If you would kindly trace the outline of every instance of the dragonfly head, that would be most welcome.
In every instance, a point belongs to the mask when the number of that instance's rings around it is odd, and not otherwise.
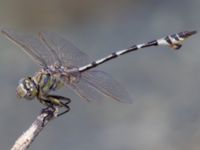
[[[37,85],[35,84],[34,80],[30,77],[25,77],[27,78],[23,78],[19,81],[16,91],[16,93],[19,98],[23,98],[27,100],[31,100],[37,95],[38,91]]]

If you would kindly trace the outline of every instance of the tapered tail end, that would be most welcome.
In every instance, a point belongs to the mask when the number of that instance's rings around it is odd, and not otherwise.
[[[197,33],[197,31],[195,30],[191,31],[186,31],[178,33],[179,37],[184,38],[184,39],[189,37]]]
[[[168,42],[169,46],[176,50],[180,49],[182,46],[182,44],[185,40],[186,39],[191,36],[197,33],[197,31],[195,30],[191,31],[186,31],[180,32],[176,34],[174,34],[170,36],[166,37],[166,41]]]

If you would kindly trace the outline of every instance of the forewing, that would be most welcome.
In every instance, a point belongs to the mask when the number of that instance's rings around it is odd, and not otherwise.
[[[70,67],[79,67],[91,63],[87,55],[78,49],[71,43],[59,35],[55,33],[43,32],[42,34],[41,32],[42,38],[37,36],[26,34],[19,34],[14,32],[7,29],[2,29],[1,32],[10,40],[19,46],[35,61],[41,65],[44,66],[52,65],[56,62],[62,63],[63,66]],[[127,91],[116,82],[111,76],[106,73],[102,71],[96,70],[91,70],[82,73],[80,81],[71,85],[73,89],[77,92],[78,95],[85,99],[89,101],[98,101],[104,98],[102,95],[108,96],[118,101],[125,103],[131,103],[132,101]]]
[[[1,28],[1,33],[6,37],[17,45],[22,48],[23,51],[29,55],[32,59],[38,63],[43,66],[46,66],[54,63],[55,60],[51,52],[48,51],[44,45],[39,39],[37,35],[27,34],[23,34],[17,33],[8,29],[4,29],[6,28],[2,29]]]
[[[92,88],[106,96],[110,97],[113,99],[123,103],[132,103],[132,100],[129,94],[125,89],[124,87],[123,87],[108,74],[102,71],[98,70],[92,70],[90,71],[84,72],[81,77],[81,80],[83,80],[85,84],[86,83],[88,84],[85,86],[89,86],[91,90],[91,88]],[[89,93],[91,96],[93,93],[92,89],[91,91],[87,91],[87,95]],[[82,93],[86,93],[84,88],[82,88],[80,87],[82,91]]]
[[[70,67],[70,66],[75,67],[79,67],[87,64],[90,63],[90,59],[89,58],[85,53],[81,51],[77,48],[70,42],[58,34],[57,33],[49,32],[41,32],[40,34],[42,35],[43,39],[41,38],[43,40],[44,44],[46,44],[53,53],[57,54],[57,56],[63,65],[63,66]]]

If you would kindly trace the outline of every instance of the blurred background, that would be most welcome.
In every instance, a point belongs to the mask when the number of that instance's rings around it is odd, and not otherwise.
[[[166,47],[149,48],[128,54],[101,66],[98,68],[109,73],[125,87],[127,88],[133,100],[133,104],[122,104],[116,101],[106,100],[102,103],[87,103],[76,95],[71,91],[64,89],[57,93],[67,96],[72,99],[71,110],[68,114],[51,122],[39,136],[31,146],[29,150],[52,150],[56,149],[85,150],[167,150],[200,150],[200,144],[200,52],[199,48],[200,36],[198,33],[183,44],[182,50],[174,51]],[[135,44],[162,37],[169,34],[179,32],[183,30],[200,29],[200,0],[179,0],[175,1],[171,0],[166,1],[162,0],[44,0],[0,0],[0,25],[17,31],[21,30],[25,31],[47,30],[59,32],[66,37],[79,48],[90,56],[92,60],[106,55],[116,50],[123,49]],[[20,78],[26,76],[34,74],[39,68],[33,61],[16,46],[8,41],[4,37],[0,36],[0,94],[1,98],[0,111],[0,149],[5,150],[10,148],[21,133],[28,128],[39,113],[43,106],[36,101],[27,102],[18,100],[15,94],[15,89]]]

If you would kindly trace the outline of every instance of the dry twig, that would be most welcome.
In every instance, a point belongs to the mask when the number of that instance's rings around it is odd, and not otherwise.
[[[56,114],[55,116],[55,111],[49,109],[45,111],[43,111],[38,115],[36,119],[29,128],[29,129],[24,132],[16,141],[12,148],[10,149],[13,150],[27,150],[30,146],[33,141],[34,141],[37,136],[44,128],[49,122],[51,120],[54,118],[55,118]]]

